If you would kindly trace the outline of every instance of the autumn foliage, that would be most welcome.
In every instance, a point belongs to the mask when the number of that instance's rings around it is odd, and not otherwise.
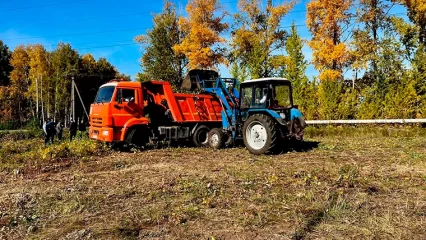
[[[225,50],[218,45],[226,42],[227,41],[219,35],[229,28],[228,23],[223,23],[223,19],[226,14],[217,12],[221,9],[218,0],[190,0],[186,8],[188,14],[188,18],[181,17],[179,20],[180,29],[185,32],[186,36],[181,43],[174,46],[175,52],[185,54],[189,61],[189,68],[193,69],[197,68],[202,69],[210,69],[215,68],[218,64],[222,64],[226,62],[223,51]]]

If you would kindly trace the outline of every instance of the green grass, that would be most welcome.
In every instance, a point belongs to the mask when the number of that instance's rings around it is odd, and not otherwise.
[[[0,230],[0,238],[25,239],[58,239],[64,237],[83,239],[88,236],[94,239],[136,239],[143,238],[168,239],[299,239],[425,239],[426,205],[426,161],[425,136],[421,128],[365,129],[326,128],[331,132],[321,129],[307,129],[307,141],[319,142],[319,147],[303,152],[293,151],[278,155],[252,156],[243,148],[216,150],[201,148],[177,148],[153,150],[132,153],[106,152],[101,146],[87,140],[40,149],[53,154],[44,160],[41,153],[18,164],[23,171],[14,172],[12,168],[3,166],[0,176]],[[19,147],[9,143],[1,146],[12,156],[18,156],[35,150],[41,140],[22,140]],[[66,147],[70,151],[64,156],[59,155]],[[36,162],[38,167],[33,171]]]

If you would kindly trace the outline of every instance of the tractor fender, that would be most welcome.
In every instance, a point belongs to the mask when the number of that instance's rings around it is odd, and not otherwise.
[[[121,141],[124,141],[127,133],[129,130],[130,129],[137,126],[148,126],[149,122],[150,121],[146,118],[144,117],[142,118],[133,118],[127,121],[122,130],[121,138]]]
[[[270,116],[276,120],[279,124],[283,126],[287,126],[287,124],[285,120],[276,112],[269,109],[251,109],[248,111],[248,115],[247,118],[254,114],[266,114]]]

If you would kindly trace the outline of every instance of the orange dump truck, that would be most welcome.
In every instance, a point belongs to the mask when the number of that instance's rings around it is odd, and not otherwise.
[[[208,133],[212,128],[220,128],[222,123],[221,113],[222,109],[221,102],[216,96],[207,94],[189,94],[173,93],[170,83],[162,81],[153,81],[141,83],[137,82],[129,82],[117,80],[113,80],[101,86],[95,100],[90,109],[90,128],[89,132],[90,138],[110,143],[127,143],[142,146],[153,140],[160,141],[191,141],[197,146],[205,145],[207,143]]]

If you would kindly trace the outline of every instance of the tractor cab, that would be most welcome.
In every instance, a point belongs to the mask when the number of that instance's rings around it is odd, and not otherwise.
[[[290,110],[293,106],[292,89],[291,82],[283,78],[265,78],[261,79],[249,80],[241,83],[241,93],[240,107],[243,118],[251,112],[267,111],[274,117],[276,116],[288,121]]]

